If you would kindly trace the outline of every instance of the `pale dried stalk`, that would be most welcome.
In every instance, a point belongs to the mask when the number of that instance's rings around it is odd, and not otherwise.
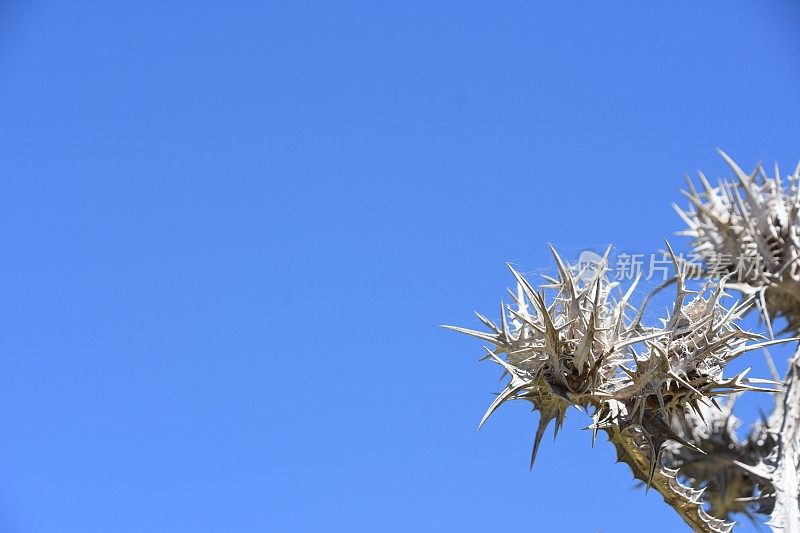
[[[782,528],[787,532],[795,533],[800,530],[800,476],[797,471],[800,466],[800,349],[790,361],[784,391],[776,405],[773,416],[781,422],[776,437],[777,441],[775,467],[771,481],[776,489],[776,498],[775,509],[770,518],[770,524],[776,528]]]

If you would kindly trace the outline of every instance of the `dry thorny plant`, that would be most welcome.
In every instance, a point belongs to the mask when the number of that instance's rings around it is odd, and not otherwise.
[[[733,530],[732,514],[741,513],[754,520],[766,516],[773,530],[800,532],[800,349],[791,360],[784,381],[749,378],[748,371],[726,376],[725,367],[740,355],[778,343],[798,341],[797,337],[775,339],[771,325],[779,318],[787,322],[786,332],[800,337],[800,188],[800,166],[784,182],[777,168],[770,178],[759,164],[749,175],[722,152],[735,177],[714,186],[700,173],[700,191],[687,178],[689,209],[676,208],[687,227],[681,234],[691,237],[693,253],[703,258],[704,285],[695,291],[687,287],[686,265],[667,247],[674,265],[675,298],[670,312],[655,325],[646,323],[648,295],[639,309],[630,304],[639,278],[623,288],[608,275],[608,252],[599,265],[581,270],[565,263],[553,248],[557,274],[537,288],[511,267],[517,285],[508,305],[502,303],[497,323],[479,314],[486,331],[445,326],[485,341],[485,357],[500,366],[508,383],[488,408],[480,425],[502,404],[510,400],[527,400],[540,415],[531,458],[532,467],[545,428],[554,420],[557,434],[570,405],[585,410],[592,418],[593,443],[598,431],[603,431],[616,448],[618,460],[629,465],[636,479],[659,493],[695,531],[724,532]],[[736,396],[747,391],[766,391],[775,394],[773,414],[756,423],[744,441],[735,435],[739,420],[731,413]],[[764,319],[766,335],[744,330],[739,321],[754,308]],[[727,303],[733,294],[741,296],[735,303]]]

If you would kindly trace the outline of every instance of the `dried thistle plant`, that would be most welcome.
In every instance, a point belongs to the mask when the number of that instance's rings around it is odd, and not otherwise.
[[[511,400],[526,400],[541,414],[531,457],[532,467],[545,429],[554,420],[557,434],[571,405],[584,410],[592,416],[593,443],[598,431],[604,431],[616,448],[618,459],[629,465],[635,477],[659,492],[693,530],[711,532],[732,531],[731,514],[742,513],[755,521],[759,515],[769,515],[773,529],[800,532],[800,351],[792,360],[784,382],[747,378],[748,370],[727,378],[724,373],[727,364],[749,351],[796,339],[774,339],[770,321],[782,317],[796,334],[800,325],[800,282],[798,228],[800,166],[784,185],[778,174],[768,179],[760,166],[749,176],[724,154],[738,181],[711,187],[701,174],[704,192],[691,188],[686,194],[693,206],[688,211],[677,210],[690,228],[683,233],[693,238],[693,252],[703,258],[707,281],[699,291],[688,290],[684,265],[667,245],[675,267],[675,298],[671,312],[656,325],[645,323],[647,300],[637,309],[630,304],[639,278],[624,290],[607,275],[607,254],[597,269],[580,271],[566,264],[553,249],[558,274],[537,288],[512,268],[516,283],[510,305],[502,305],[498,324],[479,314],[486,331],[444,326],[485,341],[486,358],[501,366],[508,383],[486,411],[480,425],[502,404]],[[742,442],[734,432],[740,421],[732,414],[735,396],[747,391],[776,392],[775,411],[756,425]],[[768,337],[742,328],[738,321],[757,305],[769,324]],[[742,293],[742,302],[728,303],[726,289]]]

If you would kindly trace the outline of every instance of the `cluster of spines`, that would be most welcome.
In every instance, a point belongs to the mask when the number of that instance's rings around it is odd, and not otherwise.
[[[691,210],[676,209],[689,227],[683,234],[693,238],[693,251],[705,261],[705,275],[718,280],[690,299],[680,264],[669,249],[675,265],[676,298],[672,310],[658,328],[641,325],[647,298],[632,320],[626,318],[637,279],[617,300],[610,295],[617,285],[606,278],[603,266],[595,272],[575,272],[553,251],[559,275],[537,290],[512,267],[518,290],[511,295],[515,307],[501,305],[500,326],[478,314],[490,332],[451,327],[492,344],[485,357],[500,365],[511,380],[487,410],[480,425],[503,403],[512,399],[528,400],[541,415],[531,458],[532,466],[544,431],[552,419],[558,432],[570,404],[592,412],[593,443],[598,430],[603,430],[617,449],[618,459],[630,465],[635,477],[656,488],[696,531],[729,532],[734,524],[708,514],[702,504],[723,517],[733,512],[772,513],[770,525],[800,524],[797,487],[786,489],[786,483],[797,485],[800,456],[800,410],[797,406],[800,356],[795,356],[772,418],[756,427],[746,442],[739,443],[730,429],[732,400],[723,408],[716,400],[750,390],[773,390],[762,385],[777,385],[776,381],[746,379],[747,370],[729,379],[722,376],[725,365],[746,351],[796,339],[758,341],[765,337],[744,331],[735,323],[755,304],[760,308],[772,340],[771,319],[785,317],[789,331],[800,332],[800,165],[784,186],[776,166],[774,178],[768,178],[760,164],[750,176],[722,152],[738,181],[721,182],[714,188],[701,173],[702,193],[688,179]],[[734,459],[720,470],[724,483],[685,467],[680,473],[693,487],[678,482],[678,470],[663,465],[661,454],[669,441],[666,463],[681,467],[681,456],[696,458],[715,453],[713,445],[722,435]],[[725,286],[740,291],[746,300],[727,307],[721,304]],[[709,434],[693,431],[709,423]],[[788,421],[791,437],[782,436]],[[555,290],[555,297],[548,300],[546,290]]]
[[[651,428],[659,428],[658,446],[652,445],[654,463],[664,439],[678,437],[669,431],[670,420],[683,417],[687,405],[700,414],[699,404],[714,402],[716,397],[747,390],[765,390],[759,380],[747,379],[746,371],[729,379],[722,376],[723,367],[744,352],[780,341],[747,342],[760,337],[739,328],[734,324],[750,304],[746,302],[724,309],[720,302],[724,287],[716,285],[707,299],[700,291],[687,303],[690,294],[679,271],[677,278],[677,294],[671,315],[662,321],[662,327],[647,327],[642,324],[643,307],[631,320],[626,315],[633,286],[617,300],[610,295],[616,284],[609,281],[602,266],[592,273],[575,272],[553,251],[559,278],[548,278],[545,288],[556,292],[550,300],[545,290],[535,290],[525,277],[512,268],[517,284],[514,306],[503,306],[499,325],[479,314],[480,320],[489,328],[488,332],[446,326],[488,342],[486,357],[501,366],[510,381],[487,409],[480,425],[502,404],[509,400],[528,400],[540,414],[531,461],[535,458],[545,427],[554,419],[558,430],[570,405],[594,410],[595,431],[605,424],[636,424],[641,428],[646,417]],[[645,429],[643,443],[652,440],[652,431]]]
[[[795,307],[800,294],[800,164],[784,182],[776,165],[773,177],[768,177],[762,166],[758,165],[749,175],[725,153],[719,152],[736,175],[734,180],[720,181],[714,187],[700,172],[701,191],[687,177],[688,191],[681,191],[691,204],[688,210],[672,204],[688,228],[678,233],[691,238],[693,252],[704,261],[705,273],[711,276],[731,275],[739,290],[759,296],[757,301],[770,331],[772,318],[780,316],[788,320],[787,330],[795,331],[800,329],[800,311]]]

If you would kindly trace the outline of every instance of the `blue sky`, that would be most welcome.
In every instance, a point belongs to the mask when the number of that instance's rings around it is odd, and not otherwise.
[[[631,491],[631,476],[602,437],[592,450],[585,415],[573,410],[556,443],[545,437],[533,473],[526,469],[537,418],[525,405],[505,407],[478,433],[476,424],[499,386],[495,367],[478,361],[480,344],[436,327],[443,322],[476,327],[473,309],[492,315],[511,280],[506,260],[533,274],[553,267],[545,243],[552,242],[572,261],[583,249],[651,252],[681,226],[669,203],[678,200],[683,173],[726,174],[715,147],[722,147],[749,168],[759,160],[791,169],[800,157],[797,128],[800,111],[800,8],[791,2],[549,2],[136,2],[6,2],[0,3],[0,320],[0,426],[0,530],[16,532],[267,531],[644,531],[680,531],[681,522],[656,494]],[[761,399],[742,402],[745,415],[753,411]]]

